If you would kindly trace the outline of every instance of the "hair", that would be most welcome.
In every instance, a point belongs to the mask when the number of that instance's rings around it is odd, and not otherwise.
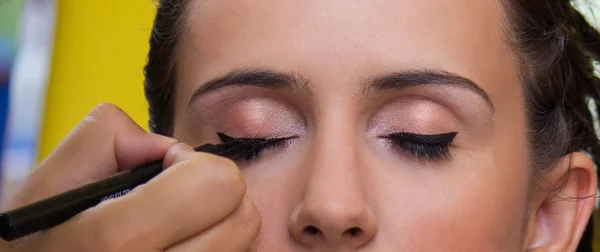
[[[513,48],[520,75],[526,108],[531,166],[534,173],[540,177],[546,172],[554,168],[559,159],[572,152],[585,151],[595,160],[600,160],[599,140],[594,127],[594,120],[600,99],[600,80],[594,75],[594,60],[600,60],[600,33],[590,25],[570,0],[503,0],[506,16],[506,42]],[[149,129],[158,134],[173,135],[173,106],[176,78],[175,58],[182,28],[182,22],[188,0],[160,0],[150,40],[150,49],[145,70],[145,93],[149,106]],[[588,225],[577,251],[591,251],[593,240],[593,217]]]
[[[591,26],[570,0],[506,0],[505,5],[509,27],[508,38],[509,43],[516,51],[515,55],[519,66],[526,107],[531,164],[537,176],[543,178],[543,173],[553,168],[560,158],[572,152],[585,151],[596,161],[600,156],[599,140],[594,127],[594,120],[597,116],[598,102],[600,98],[600,83],[594,72],[594,61],[600,59],[600,36],[597,30]],[[577,251],[592,251],[594,218],[590,219]],[[556,190],[562,186],[555,186]]]
[[[173,100],[175,95],[176,73],[176,61],[171,59],[176,58],[179,39],[184,28],[181,25],[185,17],[185,7],[189,0],[159,0],[159,4],[155,18],[150,40],[150,47],[147,64],[144,69],[145,81],[144,85],[145,95],[149,105],[149,129],[154,133],[171,136],[173,132],[174,104]]]

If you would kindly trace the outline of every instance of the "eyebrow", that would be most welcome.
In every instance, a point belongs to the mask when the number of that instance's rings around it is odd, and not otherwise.
[[[363,84],[363,93],[382,91],[395,90],[401,90],[415,86],[426,85],[451,85],[463,88],[468,89],[477,94],[486,102],[493,111],[494,107],[489,95],[474,82],[469,79],[450,72],[432,69],[417,69],[390,73],[375,77],[370,79]],[[200,97],[205,94],[218,89],[230,86],[254,86],[272,89],[287,89],[298,90],[304,93],[312,94],[308,84],[308,79],[299,74],[278,72],[266,69],[238,69],[206,82],[197,89],[193,94],[190,100],[189,105],[193,103]]]
[[[391,90],[400,90],[421,85],[451,85],[470,90],[480,96],[488,105],[493,112],[494,110],[494,106],[489,95],[473,81],[467,78],[447,71],[431,69],[419,69],[417,70],[413,70],[397,72],[376,77],[368,81],[364,86],[363,92],[367,92]]]
[[[307,84],[309,80],[299,74],[287,73],[283,73],[265,69],[239,69],[230,72],[224,75],[208,81],[199,87],[193,94],[189,103],[190,105],[201,96],[212,91],[229,86],[254,86],[272,89],[283,89],[281,88],[296,90],[310,94],[311,92]]]

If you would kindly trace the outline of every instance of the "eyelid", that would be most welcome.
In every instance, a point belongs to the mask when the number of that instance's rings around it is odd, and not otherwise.
[[[463,129],[462,125],[458,119],[449,109],[438,103],[421,97],[416,98],[413,96],[395,95],[368,113],[369,117],[367,122],[369,132],[374,136],[380,137],[390,135],[390,133],[409,133],[419,135],[433,135],[437,133],[445,133],[459,129]]]
[[[219,90],[215,93],[210,93],[198,101],[190,108],[192,116],[193,122],[197,128],[206,129],[204,134],[213,134],[217,131],[225,132],[232,136],[238,136],[246,138],[280,138],[300,135],[305,131],[306,125],[304,115],[298,106],[297,102],[288,95],[256,87],[247,87],[245,88],[225,89]]]

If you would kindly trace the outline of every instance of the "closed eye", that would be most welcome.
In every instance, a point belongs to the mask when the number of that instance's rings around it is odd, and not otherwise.
[[[393,145],[400,150],[420,160],[429,160],[436,161],[450,158],[449,146],[452,142],[458,133],[454,132],[434,135],[427,135],[404,132],[398,132],[380,137],[390,140]]]
[[[232,137],[220,132],[217,134],[222,142],[225,143],[232,141],[238,141],[241,146],[243,150],[243,154],[241,156],[242,160],[233,160],[236,161],[241,161],[248,162],[252,161],[261,157],[261,153],[266,150],[273,149],[277,149],[284,148],[289,142],[291,140],[298,137],[274,138],[246,138]]]

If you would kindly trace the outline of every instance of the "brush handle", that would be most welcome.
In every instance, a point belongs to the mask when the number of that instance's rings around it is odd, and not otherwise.
[[[66,221],[76,215],[106,200],[123,196],[138,186],[145,183],[157,175],[162,171],[162,159],[112,176],[108,178],[71,190],[49,198],[23,207],[0,214],[0,235],[4,240],[9,241],[43,230],[53,227]]]

